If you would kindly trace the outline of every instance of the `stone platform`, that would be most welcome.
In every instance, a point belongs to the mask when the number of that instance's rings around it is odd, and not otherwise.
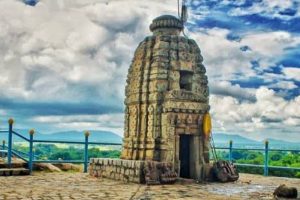
[[[0,177],[0,200],[80,200],[103,200],[107,199],[112,200],[166,200],[170,199],[175,200],[197,200],[201,199],[218,200],[269,200],[274,199],[272,194],[275,188],[282,184],[297,187],[300,191],[300,179],[293,178],[265,177],[257,175],[241,174],[239,181],[232,183],[216,183],[202,184],[179,182],[172,185],[160,185],[150,186],[132,183],[126,183],[109,179],[101,178],[95,178],[83,173],[58,172],[52,173],[48,173],[34,172],[32,176]]]
[[[174,183],[177,178],[177,174],[172,170],[174,166],[170,163],[150,161],[131,160],[117,159],[93,158],[90,159],[89,174],[94,177],[100,177],[123,181],[127,182],[140,183],[155,184]]]

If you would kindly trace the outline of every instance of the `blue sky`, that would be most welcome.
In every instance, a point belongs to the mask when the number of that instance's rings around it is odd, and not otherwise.
[[[108,1],[98,0],[41,0],[34,6],[27,5],[21,0],[0,0],[0,128],[5,128],[9,117],[15,118],[17,127],[28,129],[33,127],[42,132],[51,132],[65,130],[109,130],[122,135],[123,126],[124,90],[127,71],[135,49],[140,41],[151,34],[148,27],[152,19],[162,14],[177,14],[177,4],[175,0],[154,1],[134,0],[129,1],[115,0]],[[185,32],[191,38],[195,39],[201,49],[209,80],[211,112],[213,117],[214,132],[225,132],[231,134],[239,134],[256,139],[274,138],[300,142],[300,61],[300,1],[282,0],[196,0],[187,1],[189,18]]]

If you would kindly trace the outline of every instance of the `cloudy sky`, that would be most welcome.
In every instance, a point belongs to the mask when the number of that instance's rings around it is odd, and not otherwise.
[[[66,130],[109,130],[122,135],[123,129],[124,90],[127,71],[135,49],[140,41],[146,36],[151,34],[148,27],[152,19],[162,14],[177,14],[177,0],[41,0],[34,6],[27,5],[21,0],[0,0],[0,128],[7,128],[7,118],[12,117],[16,120],[16,127],[26,129],[34,127],[41,132],[52,132]],[[196,40],[202,51],[210,85],[210,101],[213,120],[213,131],[234,134],[239,134],[256,139],[274,138],[295,141],[300,141],[300,14],[300,1],[283,0],[195,0],[187,2],[189,10],[189,20],[185,31],[188,36]]]

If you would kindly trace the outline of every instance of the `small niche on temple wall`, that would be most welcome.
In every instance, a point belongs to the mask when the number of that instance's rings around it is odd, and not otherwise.
[[[181,70],[180,73],[180,89],[184,89],[188,91],[191,91],[192,89],[193,76],[193,72]]]

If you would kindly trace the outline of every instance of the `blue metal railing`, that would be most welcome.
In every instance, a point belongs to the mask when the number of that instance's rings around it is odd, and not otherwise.
[[[2,143],[1,147],[0,145],[1,149],[0,147],[1,153],[1,157],[4,158],[6,153],[6,149],[5,140],[3,140]],[[0,134],[2,132],[1,130]]]
[[[300,150],[294,149],[270,149],[269,146],[269,142],[267,141],[266,140],[264,148],[233,148],[233,142],[231,141],[229,141],[229,147],[215,147],[215,149],[220,150],[229,150],[228,159],[231,162],[233,162],[233,152],[236,151],[257,151],[264,152],[264,160],[262,165],[255,164],[235,163],[233,163],[237,166],[248,167],[258,167],[263,168],[263,172],[264,176],[268,176],[269,172],[269,169],[289,170],[299,170],[300,172],[300,168],[296,167],[276,166],[270,166],[269,163],[269,152],[271,151],[290,152],[296,153],[300,153]]]
[[[84,142],[72,141],[49,140],[35,140],[34,137],[34,131],[33,129],[29,131],[29,139],[20,134],[13,130],[13,123],[14,123],[13,119],[9,119],[9,129],[8,131],[0,130],[0,133],[8,133],[8,145],[6,146],[4,140],[1,147],[2,151],[2,155],[3,157],[3,153],[7,153],[7,163],[9,167],[11,167],[12,161],[12,157],[13,155],[23,160],[28,163],[28,167],[31,173],[33,169],[33,163],[83,163],[84,165],[84,171],[86,174],[88,167],[89,162],[88,155],[88,151],[89,145],[101,145],[116,146],[120,146],[123,144],[119,143],[109,143],[93,142],[89,142],[88,138],[89,138],[90,133],[89,132],[85,132],[84,134],[85,138]],[[47,143],[56,144],[60,143],[61,144],[73,144],[84,145],[84,159],[82,160],[45,160],[37,159],[37,158],[34,154],[33,148],[35,143]],[[25,153],[20,151],[14,150],[12,146],[13,142],[13,135],[14,135],[20,138],[29,143],[29,150],[28,154]]]
[[[0,149],[7,151],[7,161],[9,166],[11,166],[11,161],[12,155],[18,157],[27,162],[31,173],[33,168],[33,163],[84,163],[84,171],[86,174],[87,170],[89,161],[88,156],[88,149],[89,145],[100,145],[117,146],[121,146],[121,143],[107,143],[93,142],[89,142],[89,132],[84,133],[85,138],[84,142],[72,141],[47,140],[35,140],[33,136],[34,136],[34,130],[29,130],[29,139],[20,134],[13,130],[13,121],[11,118],[9,121],[9,130],[7,131],[0,130],[0,133],[8,133],[8,145],[6,146],[4,140]],[[35,156],[33,151],[34,143],[68,144],[76,144],[84,146],[84,160],[42,160]],[[215,149],[220,150],[229,150],[228,159],[229,161],[233,162],[233,151],[257,151],[264,152],[264,163],[259,165],[257,164],[253,164],[235,163],[235,165],[243,167],[258,167],[263,168],[264,174],[267,177],[269,173],[269,169],[292,170],[300,170],[300,168],[295,167],[277,166],[269,166],[269,151],[292,152],[299,153],[300,150],[284,149],[270,149],[268,140],[265,143],[265,148],[234,148],[231,140],[228,147],[215,147]],[[12,142],[13,135],[15,135],[29,143],[29,153],[27,154],[23,152],[12,149],[13,140]],[[4,153],[2,150],[2,155]]]

